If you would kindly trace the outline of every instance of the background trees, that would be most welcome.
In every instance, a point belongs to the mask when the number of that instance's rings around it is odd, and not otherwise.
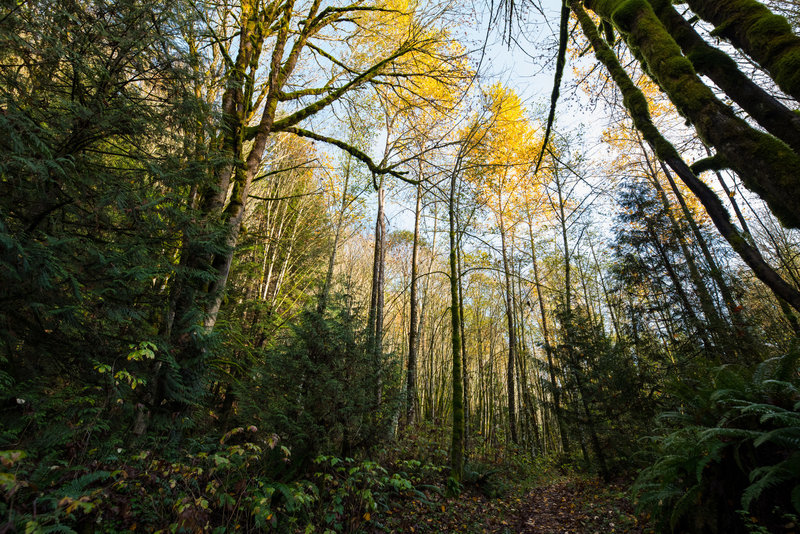
[[[691,13],[664,2],[571,1],[568,7],[583,32],[561,48],[596,51],[580,80],[609,114],[606,160],[558,121],[543,122],[513,87],[481,79],[452,30],[453,5],[435,3],[377,2],[151,2],[150,1],[17,3],[0,14],[0,443],[4,468],[30,454],[30,483],[4,471],[0,489],[26,503],[0,509],[35,523],[33,503],[45,503],[45,521],[81,526],[69,505],[90,500],[103,513],[118,514],[66,487],[94,484],[141,461],[134,470],[190,473],[160,494],[170,502],[142,520],[148,529],[226,527],[245,505],[248,528],[357,528],[380,510],[372,491],[413,496],[410,479],[443,471],[420,462],[449,466],[447,488],[452,494],[475,482],[486,484],[501,457],[515,466],[577,466],[606,478],[653,463],[640,484],[642,501],[667,524],[745,528],[699,516],[669,517],[653,496],[662,492],[668,507],[691,514],[682,495],[705,502],[751,509],[769,526],[797,504],[784,498],[777,513],[767,501],[795,492],[794,467],[798,269],[794,210],[797,122],[791,110],[794,22],[772,17],[760,3],[740,2],[742,19],[724,7],[690,1]],[[676,424],[653,422],[657,413],[677,410]],[[716,494],[717,480],[729,480],[737,495]],[[370,457],[398,470],[384,479]],[[741,53],[711,40],[716,33],[731,39]],[[764,69],[753,76],[742,53]],[[734,440],[747,458],[732,462]]]

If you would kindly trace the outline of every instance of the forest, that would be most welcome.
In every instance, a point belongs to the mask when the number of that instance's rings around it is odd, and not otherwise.
[[[0,13],[0,534],[123,532],[437,533],[800,533],[800,4],[797,0],[176,0],[4,0]]]

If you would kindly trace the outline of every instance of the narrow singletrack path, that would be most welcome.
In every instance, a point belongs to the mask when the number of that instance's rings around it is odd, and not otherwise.
[[[649,534],[653,532],[643,520],[635,515],[633,507],[626,493],[627,486],[622,480],[608,483],[595,479],[577,477],[557,480],[543,484],[522,495],[518,494],[492,499],[467,486],[461,495],[440,500],[433,506],[415,501],[407,502],[402,508],[390,513],[389,532],[437,533],[547,534]]]
[[[596,480],[566,480],[536,488],[527,494],[519,511],[515,524],[518,528],[517,532],[528,534],[590,534],[623,533],[638,534],[648,532],[641,525],[639,520],[634,514],[632,505],[626,497],[622,486],[618,484],[606,484]]]

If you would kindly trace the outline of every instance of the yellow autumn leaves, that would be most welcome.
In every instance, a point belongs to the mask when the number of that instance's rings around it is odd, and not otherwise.
[[[533,176],[536,159],[541,151],[542,130],[529,119],[527,111],[516,93],[499,83],[491,86],[484,94],[488,113],[477,136],[478,144],[472,152],[466,175],[476,188],[481,201],[489,206],[500,224],[505,217],[518,210],[519,206],[538,195],[540,181]]]

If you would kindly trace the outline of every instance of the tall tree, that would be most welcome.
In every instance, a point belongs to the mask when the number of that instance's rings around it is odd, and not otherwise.
[[[511,440],[517,443],[516,382],[515,373],[518,355],[517,328],[515,321],[514,282],[512,278],[511,238],[518,221],[515,215],[520,199],[519,190],[525,174],[532,165],[537,141],[520,100],[516,94],[497,83],[489,89],[486,96],[490,115],[480,145],[471,159],[473,179],[479,184],[480,194],[492,216],[500,238],[500,256],[505,285],[505,310],[508,340],[508,355],[506,374],[508,420]]]
[[[219,238],[213,250],[188,243],[180,262],[195,269],[207,266],[211,280],[187,280],[175,287],[173,299],[175,323],[168,328],[179,349],[176,355],[177,368],[186,368],[203,357],[204,352],[198,343],[196,314],[192,313],[198,303],[202,306],[204,332],[214,329],[223,300],[232,261],[241,233],[253,182],[264,169],[264,156],[268,142],[276,133],[285,132],[333,144],[365,162],[373,173],[380,175],[391,171],[379,168],[362,151],[341,141],[301,128],[299,124],[334,104],[345,95],[371,82],[390,83],[403,73],[402,59],[412,54],[425,55],[427,47],[437,40],[431,30],[419,26],[414,10],[383,6],[380,2],[364,5],[326,6],[318,0],[300,6],[293,2],[262,2],[254,0],[243,0],[231,8],[216,5],[200,6],[210,13],[220,10],[219,18],[225,21],[224,29],[236,35],[236,54],[229,52],[225,43],[230,36],[218,36],[209,22],[209,46],[223,58],[225,89],[221,97],[221,121],[208,141],[209,146],[219,149],[220,153],[211,185],[200,191],[193,201],[210,230],[218,228]],[[305,77],[302,68],[310,62],[317,62],[330,71],[319,87],[300,87]],[[351,36],[359,36],[360,49],[352,40],[343,40],[344,46],[330,46],[331,31],[340,36],[343,27],[348,27]],[[364,47],[371,47],[373,52],[368,58],[362,54]]]

